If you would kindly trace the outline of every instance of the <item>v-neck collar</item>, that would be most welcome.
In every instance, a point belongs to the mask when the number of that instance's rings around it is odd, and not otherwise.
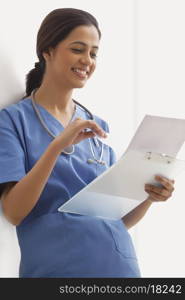
[[[45,121],[47,126],[49,126],[49,124],[47,124],[48,120],[48,117],[51,121],[51,122],[56,124],[58,128],[59,125],[64,131],[65,128],[61,122],[57,119],[45,108],[41,105],[35,102],[34,103],[39,110],[40,114],[41,112],[41,117],[44,118],[44,122]],[[79,107],[78,107],[77,103],[76,105],[75,103],[76,107],[75,111],[71,119],[68,124],[74,120],[77,116]],[[32,101],[30,97],[30,102],[32,106]]]

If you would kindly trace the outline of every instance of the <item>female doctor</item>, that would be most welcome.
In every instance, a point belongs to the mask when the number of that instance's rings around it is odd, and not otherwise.
[[[26,88],[26,97],[0,111],[0,181],[2,205],[4,214],[9,221],[16,226],[21,253],[21,259],[19,273],[19,277],[141,277],[140,272],[133,244],[128,229],[135,225],[145,214],[153,201],[165,201],[171,196],[174,182],[162,177],[155,177],[162,184],[162,188],[151,185],[146,185],[145,190],[149,195],[145,201],[122,219],[118,220],[110,220],[69,213],[60,213],[58,208],[115,162],[115,155],[113,149],[94,138],[98,136],[105,138],[109,128],[105,121],[91,113],[72,98],[74,88],[82,88],[93,73],[96,67],[96,60],[101,34],[97,22],[93,16],[87,12],[77,9],[65,8],[55,10],[49,13],[43,21],[38,32],[37,41],[37,53],[39,61],[27,75]]]

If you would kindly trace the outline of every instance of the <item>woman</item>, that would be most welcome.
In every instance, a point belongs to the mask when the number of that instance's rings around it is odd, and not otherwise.
[[[21,253],[19,277],[140,277],[140,272],[134,248],[127,229],[136,224],[143,216],[153,201],[164,201],[171,196],[174,182],[163,177],[156,178],[164,187],[162,188],[149,185],[144,188],[150,196],[145,201],[123,219],[116,221],[74,214],[57,212],[60,206],[115,162],[115,155],[113,149],[104,144],[103,158],[101,152],[102,148],[96,146],[97,140],[92,139],[97,135],[105,138],[109,128],[106,122],[95,115],[93,121],[90,114],[72,98],[73,89],[83,87],[94,71],[96,66],[96,60],[101,34],[97,22],[93,16],[82,10],[65,8],[55,10],[48,14],[42,23],[37,36],[37,53],[39,61],[27,76],[26,89],[26,96],[16,104],[11,105],[0,111],[0,163],[1,167],[0,176],[3,212],[7,219],[16,227]],[[92,159],[89,161],[90,149],[94,149]]]

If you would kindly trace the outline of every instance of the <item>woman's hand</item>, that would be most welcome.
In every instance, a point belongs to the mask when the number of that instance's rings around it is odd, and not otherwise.
[[[173,180],[168,179],[162,176],[158,176],[158,175],[154,177],[158,182],[162,184],[162,187],[158,187],[154,185],[150,184],[145,184],[145,190],[149,195],[150,196],[146,199],[154,202],[161,201],[165,201],[171,197],[174,190],[174,185],[175,181]]]
[[[78,118],[74,120],[75,121],[69,123],[61,134],[57,136],[55,140],[59,141],[60,145],[61,148],[65,148],[72,145],[72,144],[76,144],[83,140],[87,138],[91,138],[97,135],[104,138],[107,136],[106,133],[95,121],[91,120],[86,120],[79,118]],[[87,128],[92,130],[90,131],[86,131]]]

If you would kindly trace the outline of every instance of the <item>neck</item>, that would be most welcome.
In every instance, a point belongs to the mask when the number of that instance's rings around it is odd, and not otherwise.
[[[50,87],[41,85],[37,90],[34,95],[34,101],[50,111],[54,113],[69,113],[73,111],[74,111],[75,104],[74,103],[72,99],[72,90],[65,91],[64,89],[60,89],[55,87],[51,85],[49,86]]]

